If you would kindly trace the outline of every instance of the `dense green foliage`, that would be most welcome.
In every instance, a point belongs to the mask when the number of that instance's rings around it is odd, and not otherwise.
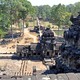
[[[11,26],[13,24],[16,22],[19,22],[20,19],[24,21],[26,19],[27,15],[31,16],[34,20],[36,17],[39,17],[43,19],[44,20],[46,20],[58,25],[60,28],[62,24],[63,25],[69,26],[71,23],[69,19],[72,14],[76,16],[78,14],[76,13],[80,11],[80,2],[78,2],[74,4],[70,4],[66,6],[64,5],[58,4],[60,5],[53,5],[51,8],[49,5],[37,6],[32,6],[32,5],[29,1],[25,0],[0,0],[0,35],[4,35],[5,33]],[[26,25],[28,26],[28,22]]]
[[[33,9],[33,8],[30,2],[26,0],[0,0],[0,34],[4,34],[3,33],[2,31],[6,32],[6,30],[8,30],[10,26],[11,25],[15,23],[16,22],[21,19],[24,20],[28,14],[32,14],[33,12],[32,13]]]
[[[58,4],[60,5],[54,6],[52,7],[51,14],[52,18],[56,24],[60,27],[62,25],[69,25],[70,23],[69,19],[71,15],[71,13],[66,10],[66,6],[64,5]]]
[[[33,7],[35,8],[35,13],[36,11],[35,15],[39,17],[43,18],[43,20],[47,20],[51,21],[55,24],[56,24],[60,27],[62,25],[66,25],[67,26],[71,25],[71,23],[69,19],[70,19],[70,17],[72,14],[76,16],[78,14],[76,13],[80,11],[80,2],[78,2],[74,4],[70,4],[66,6],[64,5],[58,4],[60,5],[53,5],[51,8],[49,5],[37,6]]]
[[[35,8],[35,15],[39,17],[45,19],[43,20],[47,19],[50,19],[51,15],[51,7],[48,5],[44,5],[42,6],[37,6],[33,7]]]

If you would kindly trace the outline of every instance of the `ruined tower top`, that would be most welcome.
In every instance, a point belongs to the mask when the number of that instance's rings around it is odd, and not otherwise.
[[[75,17],[72,15],[70,19],[70,20],[73,24],[74,25],[79,25],[80,27],[80,12],[78,12],[78,16],[76,17]]]

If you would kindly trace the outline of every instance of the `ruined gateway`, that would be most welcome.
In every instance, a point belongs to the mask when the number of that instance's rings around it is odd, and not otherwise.
[[[23,46],[25,45],[18,45],[17,48],[17,54],[19,57],[26,58],[32,57],[33,59],[33,57],[38,58],[43,58],[41,59],[46,58],[52,58],[53,57],[55,53],[54,48],[55,50],[55,40],[54,33],[49,29],[51,28],[46,28],[43,32],[42,36],[39,38],[39,42],[37,43],[32,43],[29,45]]]

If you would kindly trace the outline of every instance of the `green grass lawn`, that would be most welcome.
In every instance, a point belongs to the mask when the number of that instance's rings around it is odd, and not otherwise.
[[[51,26],[49,27],[53,27],[53,24],[47,21],[40,21],[41,25],[42,25],[46,27]],[[31,25],[33,27],[37,25],[37,24],[36,20],[32,22],[28,22],[28,24],[31,28]]]
[[[61,30],[57,31],[59,30],[54,30],[54,31],[57,35],[62,36],[64,32],[64,30]]]
[[[48,26],[52,27],[55,26],[53,24],[47,21],[40,21],[41,25],[45,26],[46,27],[50,27]],[[64,30],[61,30],[57,31],[59,30],[54,30],[57,35],[62,36],[64,32]],[[36,20],[32,22],[28,22],[28,25],[32,27],[36,26],[37,24]]]

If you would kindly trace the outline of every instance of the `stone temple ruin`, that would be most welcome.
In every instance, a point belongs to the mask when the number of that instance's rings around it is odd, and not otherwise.
[[[55,50],[55,40],[54,33],[49,29],[51,28],[46,28],[43,32],[42,37],[41,35],[40,39],[38,43],[32,43],[29,45],[23,46],[25,45],[18,45],[17,48],[17,54],[19,57],[26,58],[32,57],[39,58],[52,58],[53,57],[55,53],[54,48]]]
[[[32,43],[29,45],[23,46],[25,45],[18,45],[17,47],[17,51],[16,55],[17,55],[21,58],[27,58],[31,57],[31,58],[35,57],[33,58],[38,58],[43,60],[44,58],[48,59],[46,58],[50,59],[54,58],[55,60],[55,64],[56,65],[51,68],[55,69],[53,68],[55,67],[58,72],[62,71],[63,72],[67,72],[72,71],[77,72],[75,71],[79,72],[80,70],[80,11],[79,14],[75,19],[72,15],[70,19],[72,23],[72,24],[70,28],[68,30],[64,31],[64,39],[65,39],[61,46],[60,47],[58,51],[58,53],[56,56],[56,50],[57,44],[56,46],[55,40],[54,33],[48,28],[45,29],[39,39],[40,39],[38,43]]]
[[[72,15],[70,19],[72,23],[72,24],[70,28],[68,30],[64,31],[64,37],[65,41],[64,42],[60,48],[60,53],[58,54],[60,54],[57,59],[56,62],[58,70],[60,71],[60,69],[67,71],[80,71],[80,11],[79,14],[75,19]]]

